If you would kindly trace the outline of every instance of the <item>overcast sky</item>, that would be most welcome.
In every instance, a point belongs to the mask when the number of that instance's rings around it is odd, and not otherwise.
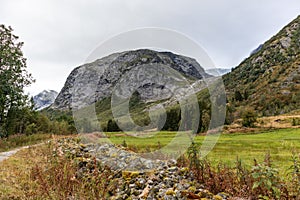
[[[249,1],[231,0],[99,0],[0,0],[0,24],[12,25],[15,34],[19,36],[21,41],[25,42],[23,49],[27,61],[28,69],[33,75],[37,82],[26,90],[32,94],[36,94],[44,89],[52,89],[60,91],[69,73],[77,66],[83,64],[92,51],[109,38],[122,32],[145,27],[157,27],[170,29],[181,32],[195,41],[203,47],[217,67],[230,68],[238,65],[254,49],[260,44],[267,40],[300,14],[300,0],[253,0]]]

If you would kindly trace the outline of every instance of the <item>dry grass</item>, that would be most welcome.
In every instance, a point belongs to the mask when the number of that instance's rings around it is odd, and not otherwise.
[[[293,113],[275,116],[267,117],[262,117],[257,119],[257,123],[255,124],[255,128],[247,128],[242,126],[242,120],[240,119],[237,120],[233,123],[224,127],[224,133],[244,133],[259,132],[267,130],[280,129],[300,128],[300,125],[298,125],[294,126],[292,122],[294,118],[295,119],[300,121],[300,115],[297,111]]]
[[[26,199],[24,200],[39,199],[43,200],[50,199],[56,200],[75,199],[83,200],[86,199],[106,199],[108,193],[118,184],[109,184],[115,180],[110,180],[108,176],[114,176],[113,172],[107,168],[104,168],[96,164],[96,161],[91,158],[82,158],[88,160],[87,165],[89,164],[89,170],[78,177],[78,166],[87,162],[85,161],[80,164],[79,160],[71,158],[66,155],[57,155],[57,144],[55,140],[46,144],[35,147],[31,147],[20,151],[8,159],[0,163],[0,200],[13,199]]]
[[[35,134],[27,136],[28,135],[15,134],[17,135],[12,135],[7,138],[1,138],[0,141],[0,152],[8,151],[8,150],[24,146],[31,145],[39,143],[43,141],[49,140],[51,137],[51,135],[49,134]]]
[[[40,146],[38,147],[31,147],[27,149],[20,150],[20,151],[10,158],[0,163],[0,199],[25,199],[33,193],[35,192],[35,185],[33,181],[29,181],[30,179],[30,175],[32,166],[37,165],[44,165],[46,162],[44,151],[46,146]]]

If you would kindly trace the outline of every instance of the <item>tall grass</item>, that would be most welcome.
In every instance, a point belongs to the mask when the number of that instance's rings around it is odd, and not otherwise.
[[[277,169],[273,167],[270,155],[266,154],[264,161],[260,163],[256,161],[256,159],[253,160],[254,164],[250,170],[244,167],[241,160],[237,158],[235,167],[231,167],[220,162],[216,167],[212,167],[212,164],[206,159],[201,157],[197,152],[199,152],[198,146],[193,143],[189,149],[186,156],[184,155],[178,159],[178,167],[188,167],[194,173],[197,180],[205,186],[210,192],[215,193],[224,192],[229,194],[233,197],[240,197],[252,199],[276,199],[280,200],[287,199],[300,199],[299,184],[300,184],[299,173],[299,157],[293,157],[294,164],[290,166],[291,173],[288,174],[288,180],[282,178],[279,174]]]
[[[30,174],[31,181],[35,183],[35,193],[31,195],[33,199],[37,197],[43,199],[93,199],[98,200],[107,199],[109,195],[114,193],[115,188],[117,185],[111,177],[116,177],[117,174],[106,167],[102,167],[95,159],[86,155],[78,159],[74,158],[73,156],[63,155],[57,155],[58,150],[55,145],[50,144],[45,152],[47,162],[43,165],[36,164],[31,170],[31,176]]]

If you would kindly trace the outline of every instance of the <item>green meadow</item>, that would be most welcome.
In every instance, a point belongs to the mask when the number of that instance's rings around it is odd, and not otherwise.
[[[277,168],[282,173],[286,173],[288,168],[293,164],[291,160],[294,152],[297,156],[300,152],[300,129],[280,129],[274,131],[255,133],[251,133],[222,134],[218,139],[216,144],[212,150],[207,156],[207,159],[216,164],[221,162],[230,166],[235,165],[237,158],[240,159],[245,166],[249,167],[253,165],[255,159],[259,162],[263,161],[266,154],[270,154],[273,167]],[[177,133],[175,132],[160,132],[152,136],[146,137],[138,137],[117,133],[107,133],[109,138],[113,143],[123,145],[125,142],[127,146],[140,152],[153,151],[170,143]],[[193,141],[201,146],[206,136],[196,136]],[[181,140],[180,136],[175,140]]]

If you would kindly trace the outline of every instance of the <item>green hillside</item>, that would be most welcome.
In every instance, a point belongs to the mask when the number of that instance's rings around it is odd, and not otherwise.
[[[276,115],[289,112],[300,107],[300,16],[299,16],[268,41],[263,44],[261,49],[243,61],[240,65],[233,69],[231,73],[224,75],[224,81],[228,95],[229,106],[241,110],[246,106],[251,107],[261,114],[264,115]]]

